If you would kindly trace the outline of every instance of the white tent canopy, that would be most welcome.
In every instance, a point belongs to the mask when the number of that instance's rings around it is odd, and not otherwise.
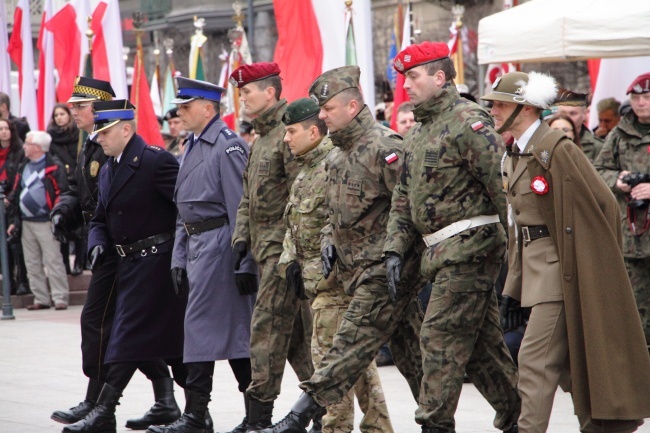
[[[515,62],[542,62],[580,60],[600,58],[646,56],[650,54],[650,0],[532,0],[521,5],[487,17],[480,20],[478,30],[478,60],[480,64]]]

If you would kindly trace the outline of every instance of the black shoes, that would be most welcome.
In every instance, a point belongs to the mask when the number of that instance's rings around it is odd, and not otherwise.
[[[306,428],[313,419],[323,415],[325,412],[325,408],[316,403],[309,394],[303,393],[302,395],[294,405],[288,415],[278,423],[268,428],[259,431],[259,433],[306,433]]]
[[[64,411],[56,411],[51,415],[51,419],[64,424],[71,424],[79,421],[85,417],[96,406],[97,400],[102,389],[103,383],[91,379],[88,383],[85,400],[80,403],[76,406]]]
[[[115,409],[121,396],[121,391],[108,384],[104,384],[96,405],[83,419],[73,424],[68,425],[63,428],[63,433],[116,433],[116,428]]]
[[[163,378],[152,381],[154,393],[155,401],[154,405],[140,418],[127,420],[126,427],[135,430],[145,430],[152,425],[166,425],[172,423],[181,417],[181,412],[174,397],[173,380],[170,376],[169,378]]]

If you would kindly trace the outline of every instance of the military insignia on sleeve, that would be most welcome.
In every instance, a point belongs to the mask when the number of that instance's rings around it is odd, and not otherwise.
[[[233,152],[238,152],[242,154],[244,154],[244,151],[242,147],[238,145],[234,145],[229,147],[225,150],[226,154],[229,154]]]
[[[389,165],[398,160],[399,156],[394,152],[384,158],[387,164],[389,164]]]
[[[271,165],[270,161],[266,160],[267,161],[260,161],[259,165],[258,174],[261,176],[269,176],[270,174]]]
[[[549,187],[547,180],[541,176],[537,176],[532,179],[530,186],[531,190],[536,194],[541,195],[548,193]]]
[[[550,157],[550,153],[546,150],[545,150],[540,153],[540,158],[544,164],[547,164]]]
[[[361,195],[362,187],[362,181],[358,179],[349,178],[346,182],[346,193],[350,195],[360,196]]]
[[[482,121],[478,121],[471,124],[471,127],[473,131],[477,131],[483,128],[484,126],[484,125]]]
[[[97,161],[92,161],[90,165],[90,173],[91,177],[96,177],[98,173],[100,166],[99,162]]]

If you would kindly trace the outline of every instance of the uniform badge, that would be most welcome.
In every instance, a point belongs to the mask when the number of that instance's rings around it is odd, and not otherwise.
[[[484,127],[484,125],[482,121],[478,121],[471,124],[471,126],[472,130],[476,132]]]
[[[310,99],[311,99],[317,104],[319,103],[319,99],[318,99],[317,95],[312,93],[312,94],[309,95]]]
[[[493,89],[496,89],[499,84],[501,80],[501,76],[499,76],[499,78],[498,76],[492,86]]]
[[[541,176],[537,176],[532,179],[530,186],[531,190],[536,194],[543,195],[547,194],[549,190],[549,186],[547,180]]]
[[[640,84],[636,84],[633,88],[633,91],[636,93],[642,93],[643,91],[643,89],[641,85]]]
[[[361,195],[362,187],[363,182],[361,180],[357,179],[349,178],[346,182],[346,193],[350,195],[360,196]]]
[[[394,152],[389,155],[385,157],[385,160],[389,165],[398,160],[399,156]]]
[[[545,150],[540,153],[540,158],[544,164],[547,164],[550,157],[550,153],[546,150]]]
[[[98,173],[100,166],[99,162],[95,161],[92,161],[90,165],[90,173],[91,177],[96,177]]]
[[[238,152],[242,154],[244,154],[244,150],[238,145],[234,145],[229,147],[225,150],[226,154],[230,154],[232,152]]]
[[[238,83],[236,79],[234,77],[230,77],[229,79],[229,83],[233,85],[234,87],[238,87]]]
[[[329,86],[328,84],[324,84],[322,89],[321,92],[321,96],[322,98],[326,98],[328,96],[329,92]]]
[[[402,62],[398,59],[396,59],[394,63],[395,67],[397,70],[402,71],[404,70],[404,66]]]
[[[80,81],[80,79],[82,77],[79,76],[77,76],[75,80],[75,83],[73,84],[78,85]]]
[[[408,54],[404,56],[404,61],[406,62],[410,62],[411,60],[411,55],[408,55]]]
[[[133,162],[137,162],[138,161],[138,157],[136,155],[133,159]]]

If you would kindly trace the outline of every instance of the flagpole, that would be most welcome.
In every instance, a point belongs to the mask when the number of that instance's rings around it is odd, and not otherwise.
[[[140,104],[139,98],[140,96],[140,75],[139,77],[140,70],[144,70],[142,60],[142,41],[141,41],[143,33],[142,26],[144,22],[142,14],[139,10],[133,13],[133,20],[134,33],[136,37],[136,57],[137,67],[134,66],[132,86],[135,86],[136,101],[130,101],[136,108],[136,126],[139,119],[137,111]]]
[[[458,84],[465,84],[464,75],[463,44],[462,43],[462,30],[463,24],[462,20],[465,10],[464,6],[460,5],[454,5],[452,8],[452,13],[454,17],[457,34],[456,35],[456,59],[455,63],[456,73],[457,73],[455,82]]]
[[[244,15],[242,12],[242,7],[237,0],[232,4],[235,14],[232,18],[236,26],[228,31],[228,36],[231,43],[231,48],[234,55],[235,53],[233,64],[233,70],[241,66],[239,61],[240,57],[239,49],[244,31],[243,26]],[[240,118],[240,93],[238,87],[233,86],[234,92],[233,98],[234,112],[234,125],[236,130],[239,130]]]

